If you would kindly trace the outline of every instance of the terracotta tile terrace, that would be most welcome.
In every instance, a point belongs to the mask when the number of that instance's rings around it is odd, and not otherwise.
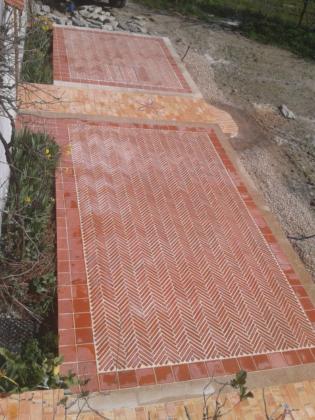
[[[274,233],[240,173],[222,132],[222,115],[210,107],[195,113],[198,91],[190,98],[177,96],[177,91],[188,89],[180,77],[175,84],[174,67],[164,69],[165,78],[159,79],[158,97],[146,92],[146,100],[171,107],[163,117],[149,109],[120,112],[120,106],[115,107],[115,116],[91,109],[82,116],[82,110],[87,109],[92,94],[100,104],[103,95],[107,105],[133,101],[135,92],[113,93],[112,99],[107,89],[84,86],[67,86],[67,80],[91,82],[92,66],[85,68],[73,52],[80,43],[88,46],[91,31],[56,27],[55,34],[54,57],[60,55],[69,68],[61,71],[58,61],[54,63],[55,79],[66,83],[48,89],[64,90],[66,98],[75,96],[73,89],[86,90],[86,102],[74,103],[75,111],[71,110],[71,103],[43,107],[42,103],[22,106],[21,122],[26,125],[50,132],[61,146],[62,156],[56,176],[59,342],[60,353],[64,356],[63,371],[73,370],[82,378],[89,378],[88,390],[99,391],[177,382],[236,373],[239,369],[262,371],[315,363],[315,309],[299,275],[279,244],[279,238]],[[113,48],[112,63],[118,60],[118,37],[126,37],[131,52],[134,42],[144,42],[149,61],[155,59],[158,47],[169,58],[167,43],[146,37],[127,35],[114,35],[95,31],[100,49]],[[191,100],[191,114],[184,122],[180,112],[170,117],[172,100],[175,108]],[[151,88],[156,76],[148,66],[145,79],[138,75],[142,89]],[[97,73],[96,79],[109,86],[107,75]],[[173,89],[174,96],[163,97],[161,90]],[[217,112],[217,124],[208,121],[212,112]],[[129,66],[140,59],[130,54]],[[236,132],[235,125],[229,125],[228,135]]]

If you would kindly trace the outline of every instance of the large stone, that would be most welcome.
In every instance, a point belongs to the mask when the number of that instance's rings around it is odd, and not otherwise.
[[[91,15],[91,14],[87,9],[83,9],[79,11],[80,15],[85,18],[89,18]]]
[[[112,25],[110,24],[106,24],[102,26],[102,29],[108,31],[113,31],[114,29]]]
[[[55,22],[60,25],[66,25],[67,19],[68,18],[63,18],[56,16],[55,17]]]
[[[102,27],[102,23],[93,19],[89,18],[86,19],[88,20],[86,20],[89,26],[91,25],[89,24],[95,25],[94,27],[98,28]]]
[[[95,13],[101,13],[102,11],[102,7],[93,7],[93,13],[97,14]]]
[[[97,20],[98,20],[103,23],[111,23],[111,21],[110,17],[109,17],[105,15],[98,15]]]
[[[50,7],[47,5],[43,5],[42,4],[41,9],[44,13],[50,13]]]
[[[294,119],[296,118],[295,115],[286,105],[282,104],[279,108],[281,113],[285,118],[290,119]]]
[[[82,27],[86,27],[87,25],[87,23],[83,20],[79,18],[75,17],[73,17],[72,20],[73,25],[75,26]]]

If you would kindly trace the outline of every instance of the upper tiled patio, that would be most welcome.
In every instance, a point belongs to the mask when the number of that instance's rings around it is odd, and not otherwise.
[[[54,30],[54,41],[53,55],[54,77],[55,81],[71,82],[84,84],[150,91],[167,92],[174,94],[190,94],[198,91],[166,39],[157,37],[138,35],[131,36],[125,33],[109,32],[91,29],[73,28],[57,26]]]

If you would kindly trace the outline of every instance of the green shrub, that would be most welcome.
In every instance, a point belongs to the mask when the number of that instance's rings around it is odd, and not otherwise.
[[[12,143],[11,153],[14,166],[8,194],[5,215],[3,222],[3,235],[1,239],[1,246],[2,254],[9,259],[16,260],[29,259],[34,261],[45,248],[55,245],[46,241],[47,230],[51,222],[54,205],[54,176],[59,154],[58,146],[51,137],[44,133],[33,133],[25,129],[17,133]]]
[[[38,20],[32,21],[30,26],[27,31],[24,49],[24,54],[21,73],[21,80],[25,82],[34,83],[50,84],[53,82],[52,63],[52,29],[50,24],[47,20],[39,19]]]
[[[54,352],[47,351],[44,345],[37,340],[31,339],[24,345],[20,354],[14,354],[5,349],[0,347],[0,393],[9,393],[24,392],[28,390],[55,388],[67,388],[75,383],[75,375],[70,373],[66,376],[60,375],[59,371],[59,367],[62,361],[61,357],[55,357]]]
[[[58,146],[51,137],[44,133],[33,133],[25,129],[18,132],[13,139],[11,151],[13,164],[11,171],[11,177],[2,226],[2,233],[0,243],[0,262],[1,266],[0,281],[0,307],[2,311],[7,311],[13,304],[16,310],[22,310],[22,316],[26,315],[24,309],[26,307],[41,319],[44,319],[53,308],[54,304],[56,287],[55,246],[55,202],[54,197],[55,193],[54,176],[59,154]]]

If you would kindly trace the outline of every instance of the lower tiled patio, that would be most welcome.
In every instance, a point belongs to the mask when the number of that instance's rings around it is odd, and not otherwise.
[[[58,268],[58,299],[60,352],[64,357],[63,371],[71,370],[90,380],[88,387],[93,391],[159,384],[231,374],[242,368],[248,371],[268,370],[315,362],[315,310],[304,288],[222,146],[217,132],[211,127],[127,123],[24,117],[25,123],[51,132],[62,147],[62,156],[56,182]]]

